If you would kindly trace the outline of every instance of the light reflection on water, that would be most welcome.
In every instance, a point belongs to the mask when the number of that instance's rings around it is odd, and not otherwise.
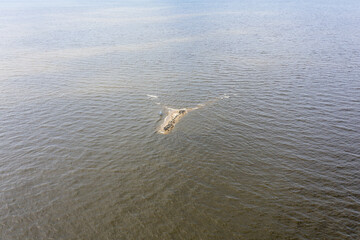
[[[102,3],[66,1],[62,2],[25,4],[21,2],[1,3],[0,32],[0,172],[0,238],[9,239],[222,239],[312,239],[316,238],[357,239],[359,235],[359,202],[360,112],[359,53],[360,35],[357,29],[359,6],[353,1],[330,2],[326,1],[295,3],[285,1],[244,3],[191,1],[179,3],[150,2]],[[165,136],[155,133],[161,121],[158,113],[164,106],[176,108],[191,107],[214,99],[220,99],[190,113],[179,122],[171,134]]]

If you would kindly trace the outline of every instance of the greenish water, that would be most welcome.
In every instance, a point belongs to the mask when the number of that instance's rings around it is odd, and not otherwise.
[[[290,239],[360,239],[360,44],[360,4],[356,1],[196,1],[145,1],[57,1],[49,3],[38,1],[2,1],[0,5],[0,239]],[[159,135],[156,131],[162,120],[158,113],[166,107],[178,108],[193,107],[210,101],[214,101],[184,116],[170,135]]]

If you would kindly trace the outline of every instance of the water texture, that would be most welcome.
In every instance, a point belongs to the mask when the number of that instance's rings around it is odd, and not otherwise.
[[[290,1],[286,0],[264,1],[206,1],[198,0],[176,1],[50,1],[17,1],[0,2],[0,239],[282,239],[360,239],[360,3],[352,0],[328,1]],[[214,99],[218,100],[186,115],[167,136],[155,132],[163,120],[159,114],[166,107],[179,109],[193,107]]]

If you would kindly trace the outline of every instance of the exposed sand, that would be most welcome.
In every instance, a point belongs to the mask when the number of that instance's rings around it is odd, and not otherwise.
[[[198,104],[196,107],[192,108],[187,108],[175,109],[166,107],[167,113],[166,117],[165,117],[163,122],[160,126],[158,130],[158,133],[163,134],[168,134],[173,130],[175,126],[180,120],[182,118],[188,113],[194,110],[199,109],[205,106],[206,105],[211,104],[221,99],[228,98],[230,97],[226,95],[223,95],[223,96],[210,100],[203,104]]]
[[[200,107],[196,107],[194,108],[187,108],[177,109],[167,108],[168,111],[163,123],[161,125],[158,131],[158,132],[162,134],[166,134],[170,133],[181,118],[185,116],[189,112],[199,108]]]

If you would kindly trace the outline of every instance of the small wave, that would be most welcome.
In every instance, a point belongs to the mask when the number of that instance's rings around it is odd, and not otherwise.
[[[147,94],[148,97],[150,98],[157,99],[158,97],[159,96]]]
[[[218,98],[221,99],[226,99],[230,98],[230,96],[226,94],[223,95]]]

